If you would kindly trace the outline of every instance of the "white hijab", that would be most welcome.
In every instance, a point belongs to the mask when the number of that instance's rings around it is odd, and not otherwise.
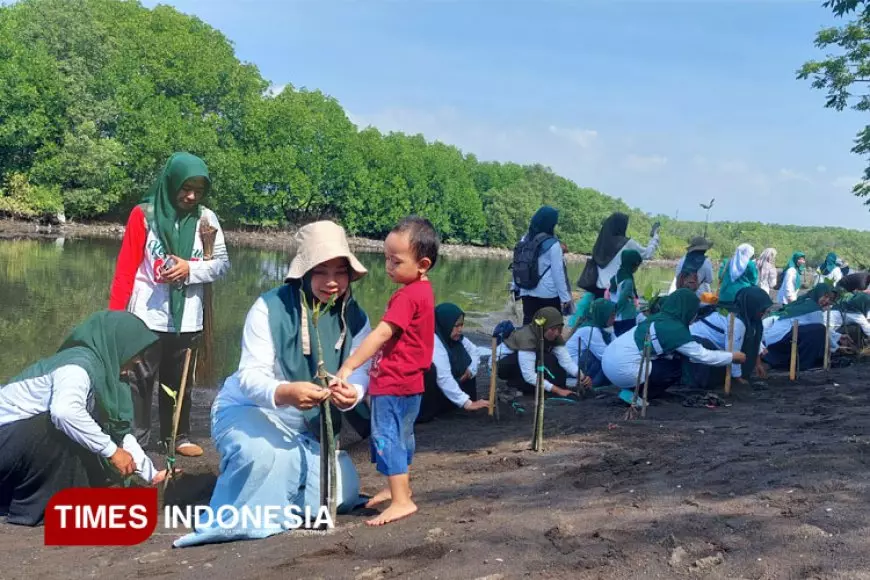
[[[762,253],[757,261],[757,265],[760,271],[766,263],[773,267],[775,263],[775,261],[777,254],[777,250],[774,248],[766,248]]]
[[[745,243],[738,246],[733,257],[730,261],[729,268],[729,272],[731,281],[735,281],[741,277],[745,271],[750,261],[754,254],[754,247]]]

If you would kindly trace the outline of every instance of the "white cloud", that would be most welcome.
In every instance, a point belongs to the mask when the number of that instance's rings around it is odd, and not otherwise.
[[[658,169],[666,165],[668,161],[667,157],[658,154],[644,156],[635,154],[629,154],[624,161],[624,165],[628,168],[635,171],[650,171]]]
[[[594,130],[586,129],[561,128],[554,125],[549,125],[549,132],[555,135],[564,137],[584,149],[590,147],[594,141],[598,138],[598,132]]]
[[[266,89],[265,94],[267,96],[275,96],[281,93],[289,85],[285,84],[275,84],[271,85]]]
[[[808,177],[801,173],[790,169],[781,168],[778,173],[779,179],[786,181],[804,181],[808,182],[810,181]]]

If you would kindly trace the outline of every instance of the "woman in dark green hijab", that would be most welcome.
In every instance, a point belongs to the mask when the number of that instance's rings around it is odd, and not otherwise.
[[[165,385],[175,393],[179,392],[187,353],[191,352],[185,394],[181,403],[181,413],[175,452],[187,456],[200,456],[203,449],[190,440],[190,412],[194,378],[205,379],[212,369],[201,366],[210,350],[211,333],[204,331],[212,320],[208,287],[229,270],[229,260],[223,235],[217,216],[201,204],[212,188],[208,168],[201,158],[187,152],[177,152],[171,155],[139,204],[131,211],[118,259],[110,293],[109,309],[130,311],[144,321],[149,328],[159,334],[159,345],[137,379],[137,388],[146,396],[136,411],[136,435],[144,446],[150,442],[151,395],[156,388],[159,401],[160,444],[168,445],[175,403],[161,385]]]
[[[124,378],[147,349],[157,341],[157,337],[135,316],[126,312],[102,311],[91,316],[74,329],[55,354],[32,365],[0,387],[0,514],[6,514],[8,523],[27,525],[40,525],[48,501],[56,492],[69,487],[106,485],[108,478],[125,478],[135,473],[147,483],[159,483],[165,476],[165,471],[157,472],[131,433],[133,420],[133,393]]]
[[[800,371],[817,367],[823,362],[825,347],[835,351],[841,346],[851,346],[850,338],[831,329],[830,344],[825,346],[825,329],[826,319],[824,313],[834,302],[841,291],[826,282],[815,286],[807,293],[767,317],[764,322],[764,342],[767,346],[767,353],[762,356],[763,362],[775,369],[790,369],[792,330],[793,321],[798,320],[798,364]]]
[[[783,271],[777,299],[780,304],[788,304],[798,299],[798,293],[802,285],[802,277],[806,268],[806,260],[804,252],[794,252],[791,258]]]
[[[629,249],[621,252],[621,263],[616,275],[610,280],[610,299],[615,305],[616,318],[614,324],[614,334],[618,336],[632,329],[636,325],[638,292],[635,285],[634,275],[642,263],[642,256],[637,250]]]
[[[477,374],[479,359],[476,346],[462,334],[464,326],[465,313],[454,303],[441,303],[435,309],[435,339],[432,365],[424,376],[425,388],[417,421],[424,424],[436,416],[457,408],[472,411],[488,408],[489,403],[487,399],[478,399],[477,390]]]
[[[608,329],[612,327],[615,321],[615,305],[607,299],[601,298],[593,301],[589,309],[589,314],[584,322],[569,340],[567,347],[573,359],[577,361],[580,369],[592,379],[591,387],[605,386],[609,382],[601,369],[601,360],[607,347],[612,340],[612,334]]]
[[[700,301],[695,292],[682,287],[666,297],[661,304],[659,312],[648,317],[632,331],[626,333],[614,340],[605,353],[602,366],[605,373],[613,384],[622,388],[619,398],[631,404],[641,365],[643,351],[648,338],[652,360],[649,377],[649,399],[656,398],[681,379],[683,359],[711,366],[726,366],[734,362],[742,363],[746,357],[741,353],[706,349],[690,333],[689,326],[697,315]],[[640,373],[642,382],[644,373]]]

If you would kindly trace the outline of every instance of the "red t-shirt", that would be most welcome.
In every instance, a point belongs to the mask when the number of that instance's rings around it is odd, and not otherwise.
[[[369,394],[374,395],[393,395],[406,396],[424,393],[424,373],[432,364],[435,331],[434,302],[434,294],[431,285],[428,281],[417,281],[403,287],[393,294],[387,306],[383,320],[401,329],[401,333],[396,333],[378,352],[373,358],[370,374]]]

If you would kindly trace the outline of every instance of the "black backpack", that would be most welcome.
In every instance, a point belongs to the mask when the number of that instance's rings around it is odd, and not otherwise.
[[[555,237],[547,233],[539,233],[530,240],[526,239],[522,240],[515,246],[514,251],[513,261],[510,267],[513,273],[513,281],[518,288],[530,290],[535,288],[544,274],[548,271],[549,267],[544,272],[538,273],[538,258],[542,251],[549,248],[556,241]],[[547,241],[552,241],[544,248],[543,246]]]

